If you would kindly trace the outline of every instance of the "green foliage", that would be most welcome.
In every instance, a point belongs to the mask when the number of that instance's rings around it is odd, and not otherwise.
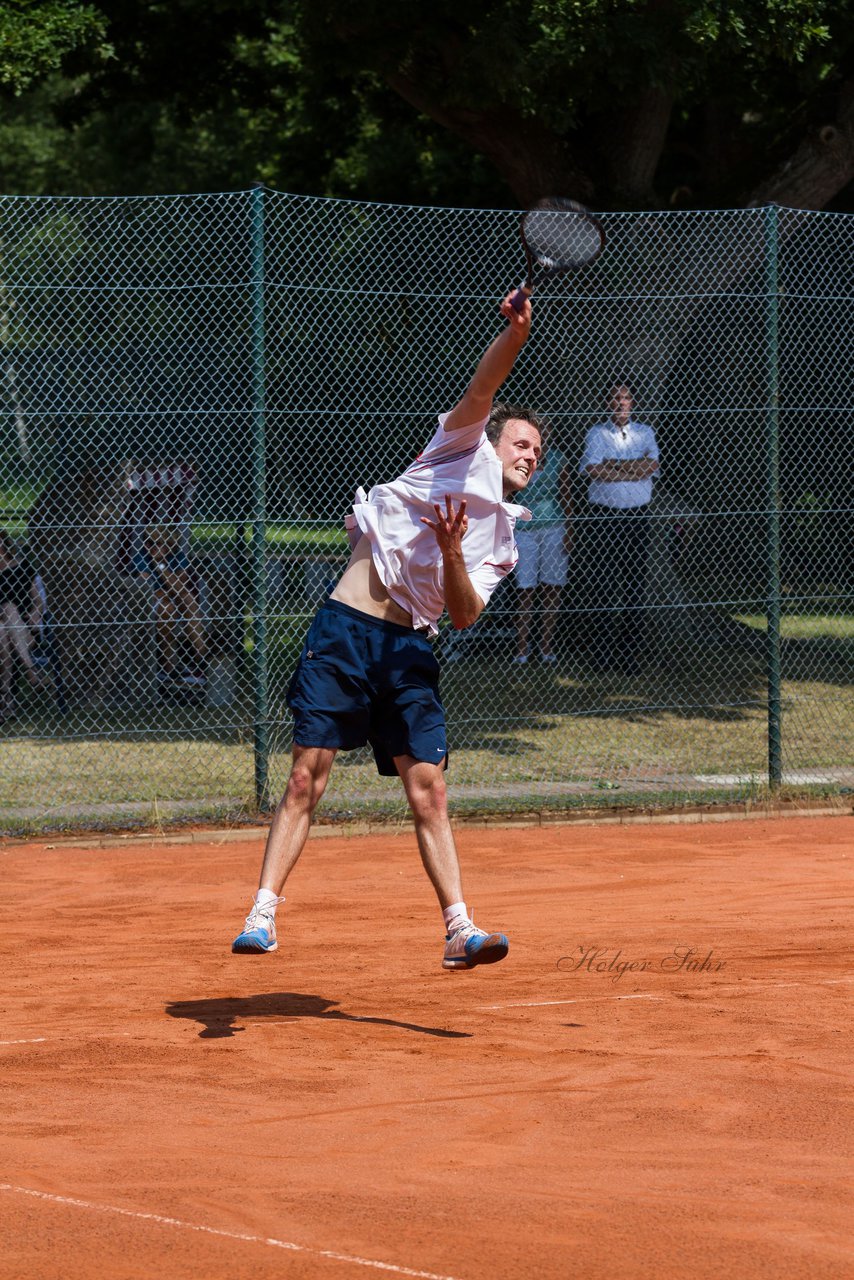
[[[538,182],[569,189],[578,181],[599,208],[653,206],[679,200],[697,205],[739,203],[791,154],[807,133],[833,121],[854,48],[854,0],[658,0],[409,0],[405,6],[382,0],[201,0],[113,0],[103,11],[67,0],[15,0],[0,6],[0,83],[17,96],[0,129],[0,180],[5,190],[95,193],[235,189],[258,179],[283,190],[419,203],[518,205]],[[663,126],[645,129],[643,94],[660,94]]]
[[[17,94],[29,88],[33,83],[58,70],[69,53],[86,48],[94,58],[100,60],[109,57],[111,50],[104,40],[106,21],[105,16],[92,6],[78,4],[71,0],[6,0],[0,6],[0,86]]]
[[[553,172],[561,186],[561,168],[587,171],[598,207],[624,207],[621,169],[632,147],[638,94],[658,89],[674,106],[662,152],[657,190],[631,191],[632,202],[663,203],[673,189],[688,189],[695,203],[736,203],[798,144],[805,129],[834,115],[835,98],[854,43],[851,0],[745,0],[725,6],[706,0],[677,4],[622,0],[412,0],[404,7],[389,6],[384,0],[292,0],[286,7],[289,66],[301,88],[290,117],[317,137],[328,138],[323,114],[334,101],[350,125],[337,131],[334,159],[326,170],[325,191],[369,194],[363,186],[384,171],[384,152],[396,151],[404,160],[397,172],[408,182],[412,157],[420,180],[443,165],[450,138],[463,138],[478,155],[498,153],[501,177],[521,195],[531,141],[551,149]],[[438,145],[423,145],[427,116],[439,124]],[[462,164],[456,177],[464,190],[475,173]],[[260,41],[256,55],[264,62],[270,44]],[[398,111],[401,98],[409,104],[406,118]],[[519,129],[517,148],[509,143]]]

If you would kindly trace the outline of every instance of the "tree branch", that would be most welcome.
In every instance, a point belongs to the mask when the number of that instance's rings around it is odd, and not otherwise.
[[[442,103],[438,96],[399,69],[385,71],[385,82],[413,107],[462,139],[491,162],[525,207],[545,195],[568,194],[588,202],[594,193],[594,184],[589,174],[575,162],[566,143],[536,120],[521,117],[508,108],[477,110]]]

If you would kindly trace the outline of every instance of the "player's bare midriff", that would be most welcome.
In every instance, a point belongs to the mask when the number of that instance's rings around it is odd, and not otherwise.
[[[390,598],[375,568],[371,554],[369,539],[363,535],[358,542],[342,575],[331,594],[331,598],[371,616],[411,628],[412,616]]]

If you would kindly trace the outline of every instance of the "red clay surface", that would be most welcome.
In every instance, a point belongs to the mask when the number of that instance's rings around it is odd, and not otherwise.
[[[845,1094],[850,1081],[852,820],[800,818],[715,824],[462,831],[460,840],[468,897],[479,923],[508,931],[512,947],[505,963],[467,973],[441,971],[441,920],[410,836],[312,840],[290,882],[277,954],[234,958],[229,951],[255,884],[262,844],[147,845],[94,850],[44,844],[0,846],[4,874],[0,1275],[7,1278],[327,1279],[368,1275],[609,1280],[854,1276],[850,1205],[852,1125]]]

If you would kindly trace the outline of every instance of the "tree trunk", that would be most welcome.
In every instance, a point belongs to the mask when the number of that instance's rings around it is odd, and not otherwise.
[[[793,153],[773,174],[750,193],[749,202],[753,207],[772,202],[797,208],[821,209],[854,178],[854,81],[847,81],[840,91],[836,120],[810,131]]]
[[[606,177],[607,185],[619,207],[652,208],[659,203],[654,188],[655,175],[666,140],[674,101],[673,92],[661,88],[651,87],[634,95],[630,110],[607,115],[597,131],[600,143],[597,152]]]
[[[503,109],[499,112],[443,106],[437,98],[400,70],[386,74],[388,85],[416,109],[465,141],[475,150],[489,159],[525,208],[543,196],[565,194],[589,203],[595,189],[592,177],[573,157],[571,149],[556,135],[535,120],[529,120]]]

